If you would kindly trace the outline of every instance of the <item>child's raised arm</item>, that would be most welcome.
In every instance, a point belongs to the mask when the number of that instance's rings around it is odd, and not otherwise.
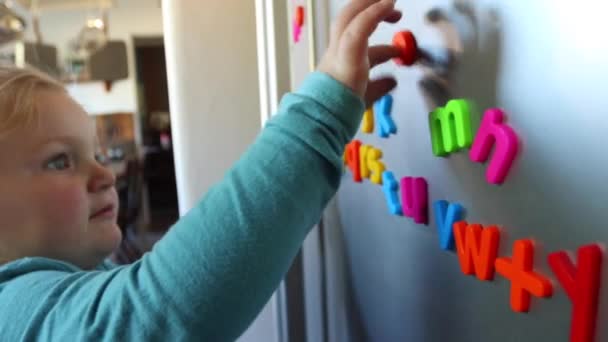
[[[1,324],[0,333],[6,340],[44,340],[171,341],[188,340],[215,341],[234,340],[245,330],[265,304],[283,277],[310,228],[318,221],[325,206],[338,188],[341,176],[343,147],[355,134],[365,107],[364,97],[368,104],[394,87],[394,81],[387,79],[368,83],[369,67],[397,56],[395,49],[386,46],[367,49],[367,39],[381,20],[396,21],[400,15],[394,9],[392,0],[377,1],[359,0],[347,5],[334,25],[330,47],[317,72],[310,75],[298,91],[283,98],[279,112],[267,125],[251,147],[218,184],[157,243],[153,250],[136,263],[107,271],[84,272],[69,265],[41,258],[26,259],[12,264],[11,268],[0,274],[0,282],[13,279],[0,289],[0,311],[10,305],[17,314],[12,324]]]

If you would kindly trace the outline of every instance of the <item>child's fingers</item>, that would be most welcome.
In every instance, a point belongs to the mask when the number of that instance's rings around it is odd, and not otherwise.
[[[368,84],[366,93],[365,97],[366,109],[373,105],[376,101],[396,87],[397,83],[395,79],[391,78],[382,78],[377,80],[371,81]]]
[[[367,48],[367,42],[369,37],[377,27],[377,25],[393,12],[394,8],[394,0],[383,0],[370,6],[353,19],[344,32],[342,38],[346,38],[341,42],[346,45],[342,47],[347,51],[356,55]]]
[[[386,62],[392,58],[398,57],[400,55],[400,51],[397,47],[390,45],[377,45],[375,46],[371,46],[368,51],[369,58],[370,64],[370,68],[382,63]]]
[[[354,0],[344,7],[340,14],[335,21],[332,28],[332,38],[337,41],[351,21],[360,13],[373,4],[380,0]]]
[[[393,13],[389,14],[390,15],[383,20],[390,23],[395,23],[399,21],[400,20],[402,16],[402,12],[398,10],[393,10]]]

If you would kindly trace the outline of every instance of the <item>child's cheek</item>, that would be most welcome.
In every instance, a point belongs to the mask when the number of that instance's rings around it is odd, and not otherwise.
[[[56,226],[58,230],[72,230],[77,229],[81,231],[85,229],[88,222],[89,211],[87,194],[85,190],[78,186],[64,187],[56,188],[52,191],[45,194],[45,201],[48,205],[46,210],[48,221]]]

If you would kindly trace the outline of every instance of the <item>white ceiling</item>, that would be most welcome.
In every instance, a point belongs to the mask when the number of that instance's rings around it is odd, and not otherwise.
[[[108,8],[113,6],[115,1],[113,0],[16,0],[25,7],[30,8],[37,3],[38,8],[42,11],[51,10],[62,10],[84,8]]]

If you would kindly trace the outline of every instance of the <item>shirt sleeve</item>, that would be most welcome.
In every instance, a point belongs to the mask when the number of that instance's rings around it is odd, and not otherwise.
[[[339,186],[343,166],[342,156],[344,147],[356,133],[364,110],[363,101],[347,88],[326,74],[315,72],[310,75],[296,93],[285,94],[281,102],[279,112],[269,121],[255,141],[219,183],[209,190],[196,206],[177,222],[152,250],[134,264],[87,272],[70,270],[66,265],[30,267],[27,273],[12,272],[11,281],[4,285],[4,298],[12,298],[27,291],[30,299],[12,299],[11,306],[21,305],[19,320],[27,322],[20,332],[8,336],[62,340],[96,339],[111,341],[149,340],[155,341],[196,339],[210,341],[234,340],[245,330],[265,304],[280,282],[310,229],[320,218],[324,208]],[[7,300],[0,307],[8,307]]]

